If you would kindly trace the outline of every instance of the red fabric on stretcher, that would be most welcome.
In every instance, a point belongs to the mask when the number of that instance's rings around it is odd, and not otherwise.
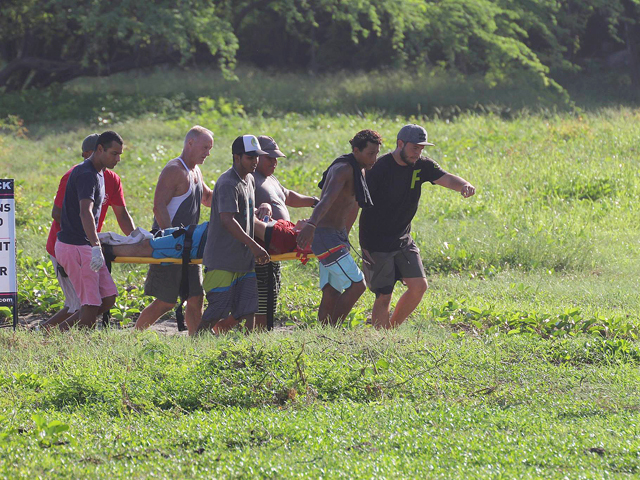
[[[272,229],[270,242],[267,250],[269,254],[276,255],[292,252],[296,252],[303,257],[312,253],[310,248],[303,250],[299,250],[297,246],[297,233],[295,230],[295,224],[289,221],[283,220],[279,220],[272,226],[268,226],[267,229]],[[256,237],[256,241],[264,248],[265,246],[264,242]]]

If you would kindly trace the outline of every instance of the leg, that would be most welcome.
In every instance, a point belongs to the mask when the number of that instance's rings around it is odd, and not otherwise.
[[[341,294],[339,296],[336,302],[330,319],[331,325],[336,326],[340,326],[355,304],[362,294],[366,291],[366,287],[363,280],[358,282],[354,283]]]
[[[64,322],[73,315],[76,316],[70,321],[74,324],[78,319],[81,303],[69,277],[53,255],[51,258],[52,264],[61,289],[65,297],[65,302],[64,307],[42,324],[41,328],[48,331]]]
[[[335,309],[338,300],[341,295],[340,292],[327,283],[322,289],[323,293],[318,312],[318,318],[319,322],[325,325],[335,324],[331,320],[331,316]]]
[[[50,323],[48,321],[43,324],[42,327],[46,332],[51,332],[56,326],[62,331],[68,330],[69,328],[77,323],[80,317],[80,309],[70,315],[64,320],[56,324]]]
[[[60,324],[69,318],[72,314],[69,313],[69,308],[65,306],[44,322],[39,326],[46,330],[50,330],[51,328],[56,326]]]
[[[77,326],[81,328],[90,328],[95,326],[96,320],[100,306],[87,305],[83,305],[80,310],[80,316],[78,321]]]
[[[140,242],[135,244],[123,245],[116,245],[112,246],[113,254],[117,257],[152,257],[153,251],[149,240],[143,240]]]
[[[428,288],[428,284],[426,278],[419,277],[417,278],[409,278],[403,279],[407,287],[407,291],[401,296],[389,321],[389,326],[385,328],[394,328],[403,323],[406,319],[415,309],[419,304],[424,294]]]
[[[267,315],[255,314],[252,321],[247,320],[245,324],[247,330],[252,331],[267,331]]]
[[[142,311],[136,322],[135,327],[138,330],[145,330],[156,322],[160,317],[174,308],[175,303],[170,303],[157,299],[156,299]]]
[[[376,294],[376,298],[373,305],[372,314],[372,325],[376,328],[389,328],[390,312],[390,305],[392,297],[392,294]]]
[[[103,298],[101,306],[84,305],[81,307],[80,314],[80,318],[78,324],[79,327],[92,328],[94,327],[98,316],[112,308],[115,303],[116,294],[108,297]]]
[[[204,299],[204,295],[199,295],[195,296],[188,297],[186,304],[186,308],[185,321],[187,326],[188,332],[190,336],[195,334],[199,325],[200,325],[202,319],[202,315]]]
[[[253,323],[253,314],[241,317],[237,320],[232,316],[230,316],[220,321],[215,324],[212,329],[214,333],[218,335],[223,334],[228,332],[239,324],[242,320],[246,320],[249,323]]]

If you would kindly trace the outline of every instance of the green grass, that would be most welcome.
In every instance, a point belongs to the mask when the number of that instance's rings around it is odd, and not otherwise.
[[[425,185],[413,229],[427,271],[430,289],[409,322],[396,332],[382,334],[364,326],[374,298],[369,291],[361,298],[342,330],[324,330],[314,325],[318,302],[316,263],[286,262],[279,314],[291,327],[286,333],[192,339],[115,331],[42,336],[0,329],[0,476],[121,477],[430,477],[614,477],[638,474],[638,327],[640,179],[637,168],[640,111],[630,106],[582,109],[520,108],[508,98],[517,91],[491,91],[484,104],[500,108],[470,108],[472,81],[459,86],[435,77],[423,89],[418,77],[400,84],[394,74],[323,77],[315,80],[289,75],[276,76],[241,70],[239,84],[202,74],[159,73],[74,83],[57,92],[45,92],[40,113],[34,100],[11,98],[0,105],[2,112],[25,119],[26,133],[13,118],[0,130],[0,178],[16,177],[20,297],[24,307],[43,314],[60,306],[60,293],[44,251],[52,201],[60,176],[79,159],[79,144],[87,133],[113,127],[125,136],[125,155],[116,170],[122,178],[129,210],[138,226],[150,227],[153,189],[162,166],[179,153],[186,130],[196,122],[214,130],[215,145],[202,170],[210,186],[231,163],[230,142],[241,133],[270,134],[288,157],[279,163],[277,174],[284,186],[313,195],[322,171],[337,156],[348,151],[348,141],[360,128],[376,128],[386,139],[381,152],[392,150],[396,131],[409,120],[424,124],[436,146],[428,152],[447,170],[467,178],[478,188],[470,200],[436,186]],[[113,270],[121,293],[114,314],[127,323],[149,300],[140,295],[145,267],[116,265]],[[426,108],[430,94],[448,113],[439,115]],[[105,229],[118,230],[113,215],[109,214]],[[310,214],[303,209],[291,211],[295,220]],[[409,103],[421,97],[421,113]],[[357,229],[350,238],[357,247]]]
[[[292,334],[239,336],[216,339],[159,338],[152,334],[133,335],[126,332],[58,335],[45,339],[26,334],[3,337],[0,408],[5,418],[0,426],[2,456],[0,467],[5,476],[118,477],[198,477],[203,475],[221,477],[361,477],[492,476],[548,478],[633,474],[638,472],[638,364],[617,354],[557,365],[558,342],[520,336],[452,337],[446,329],[417,320],[391,335],[369,330],[349,332],[316,329]],[[54,420],[68,426],[68,431],[48,433],[45,428]],[[579,340],[572,340],[562,348],[589,349]],[[32,416],[37,412],[44,427],[38,427]]]

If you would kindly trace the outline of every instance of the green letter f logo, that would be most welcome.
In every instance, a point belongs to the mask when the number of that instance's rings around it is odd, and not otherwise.
[[[414,189],[416,182],[420,180],[419,174],[420,172],[420,170],[414,170],[413,173],[411,185],[411,189]]]

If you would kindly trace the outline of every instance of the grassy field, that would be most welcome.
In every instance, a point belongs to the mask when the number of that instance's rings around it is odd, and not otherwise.
[[[444,169],[465,177],[477,187],[477,196],[467,199],[439,187],[426,185],[412,231],[421,250],[431,289],[409,322],[394,333],[375,332],[365,325],[374,296],[367,291],[341,330],[325,330],[314,324],[319,296],[315,264],[286,263],[279,315],[290,327],[286,332],[191,339],[119,330],[43,337],[35,333],[0,331],[0,477],[132,477],[453,477],[618,477],[639,473],[638,300],[640,185],[637,164],[640,111],[632,106],[554,109],[549,98],[532,109],[533,93],[527,92],[528,105],[515,105],[516,90],[486,92],[472,82],[454,86],[438,78],[423,81],[439,95],[429,104],[428,91],[417,80],[399,85],[397,75],[347,76],[309,80],[288,76],[262,78],[255,72],[241,72],[239,83],[173,73],[75,83],[59,91],[42,93],[39,112],[33,99],[13,97],[0,102],[0,112],[20,116],[0,119],[0,178],[16,177],[20,294],[24,310],[45,313],[59,306],[60,295],[44,251],[51,204],[60,176],[79,159],[79,144],[87,133],[112,128],[124,135],[126,152],[116,170],[122,178],[128,205],[136,224],[149,228],[154,184],[164,163],[179,154],[184,133],[196,122],[215,131],[215,145],[202,170],[210,186],[231,163],[230,144],[239,133],[270,134],[288,155],[276,171],[281,183],[302,193],[317,194],[317,180],[332,159],[348,150],[348,141],[360,128],[376,128],[386,140],[381,152],[392,150],[397,130],[408,121],[423,123],[435,145],[428,152]],[[121,293],[113,316],[127,323],[146,303],[140,293],[145,268],[116,265],[115,274]],[[294,218],[307,217],[309,211],[292,211]],[[111,214],[105,228],[118,229]]]

